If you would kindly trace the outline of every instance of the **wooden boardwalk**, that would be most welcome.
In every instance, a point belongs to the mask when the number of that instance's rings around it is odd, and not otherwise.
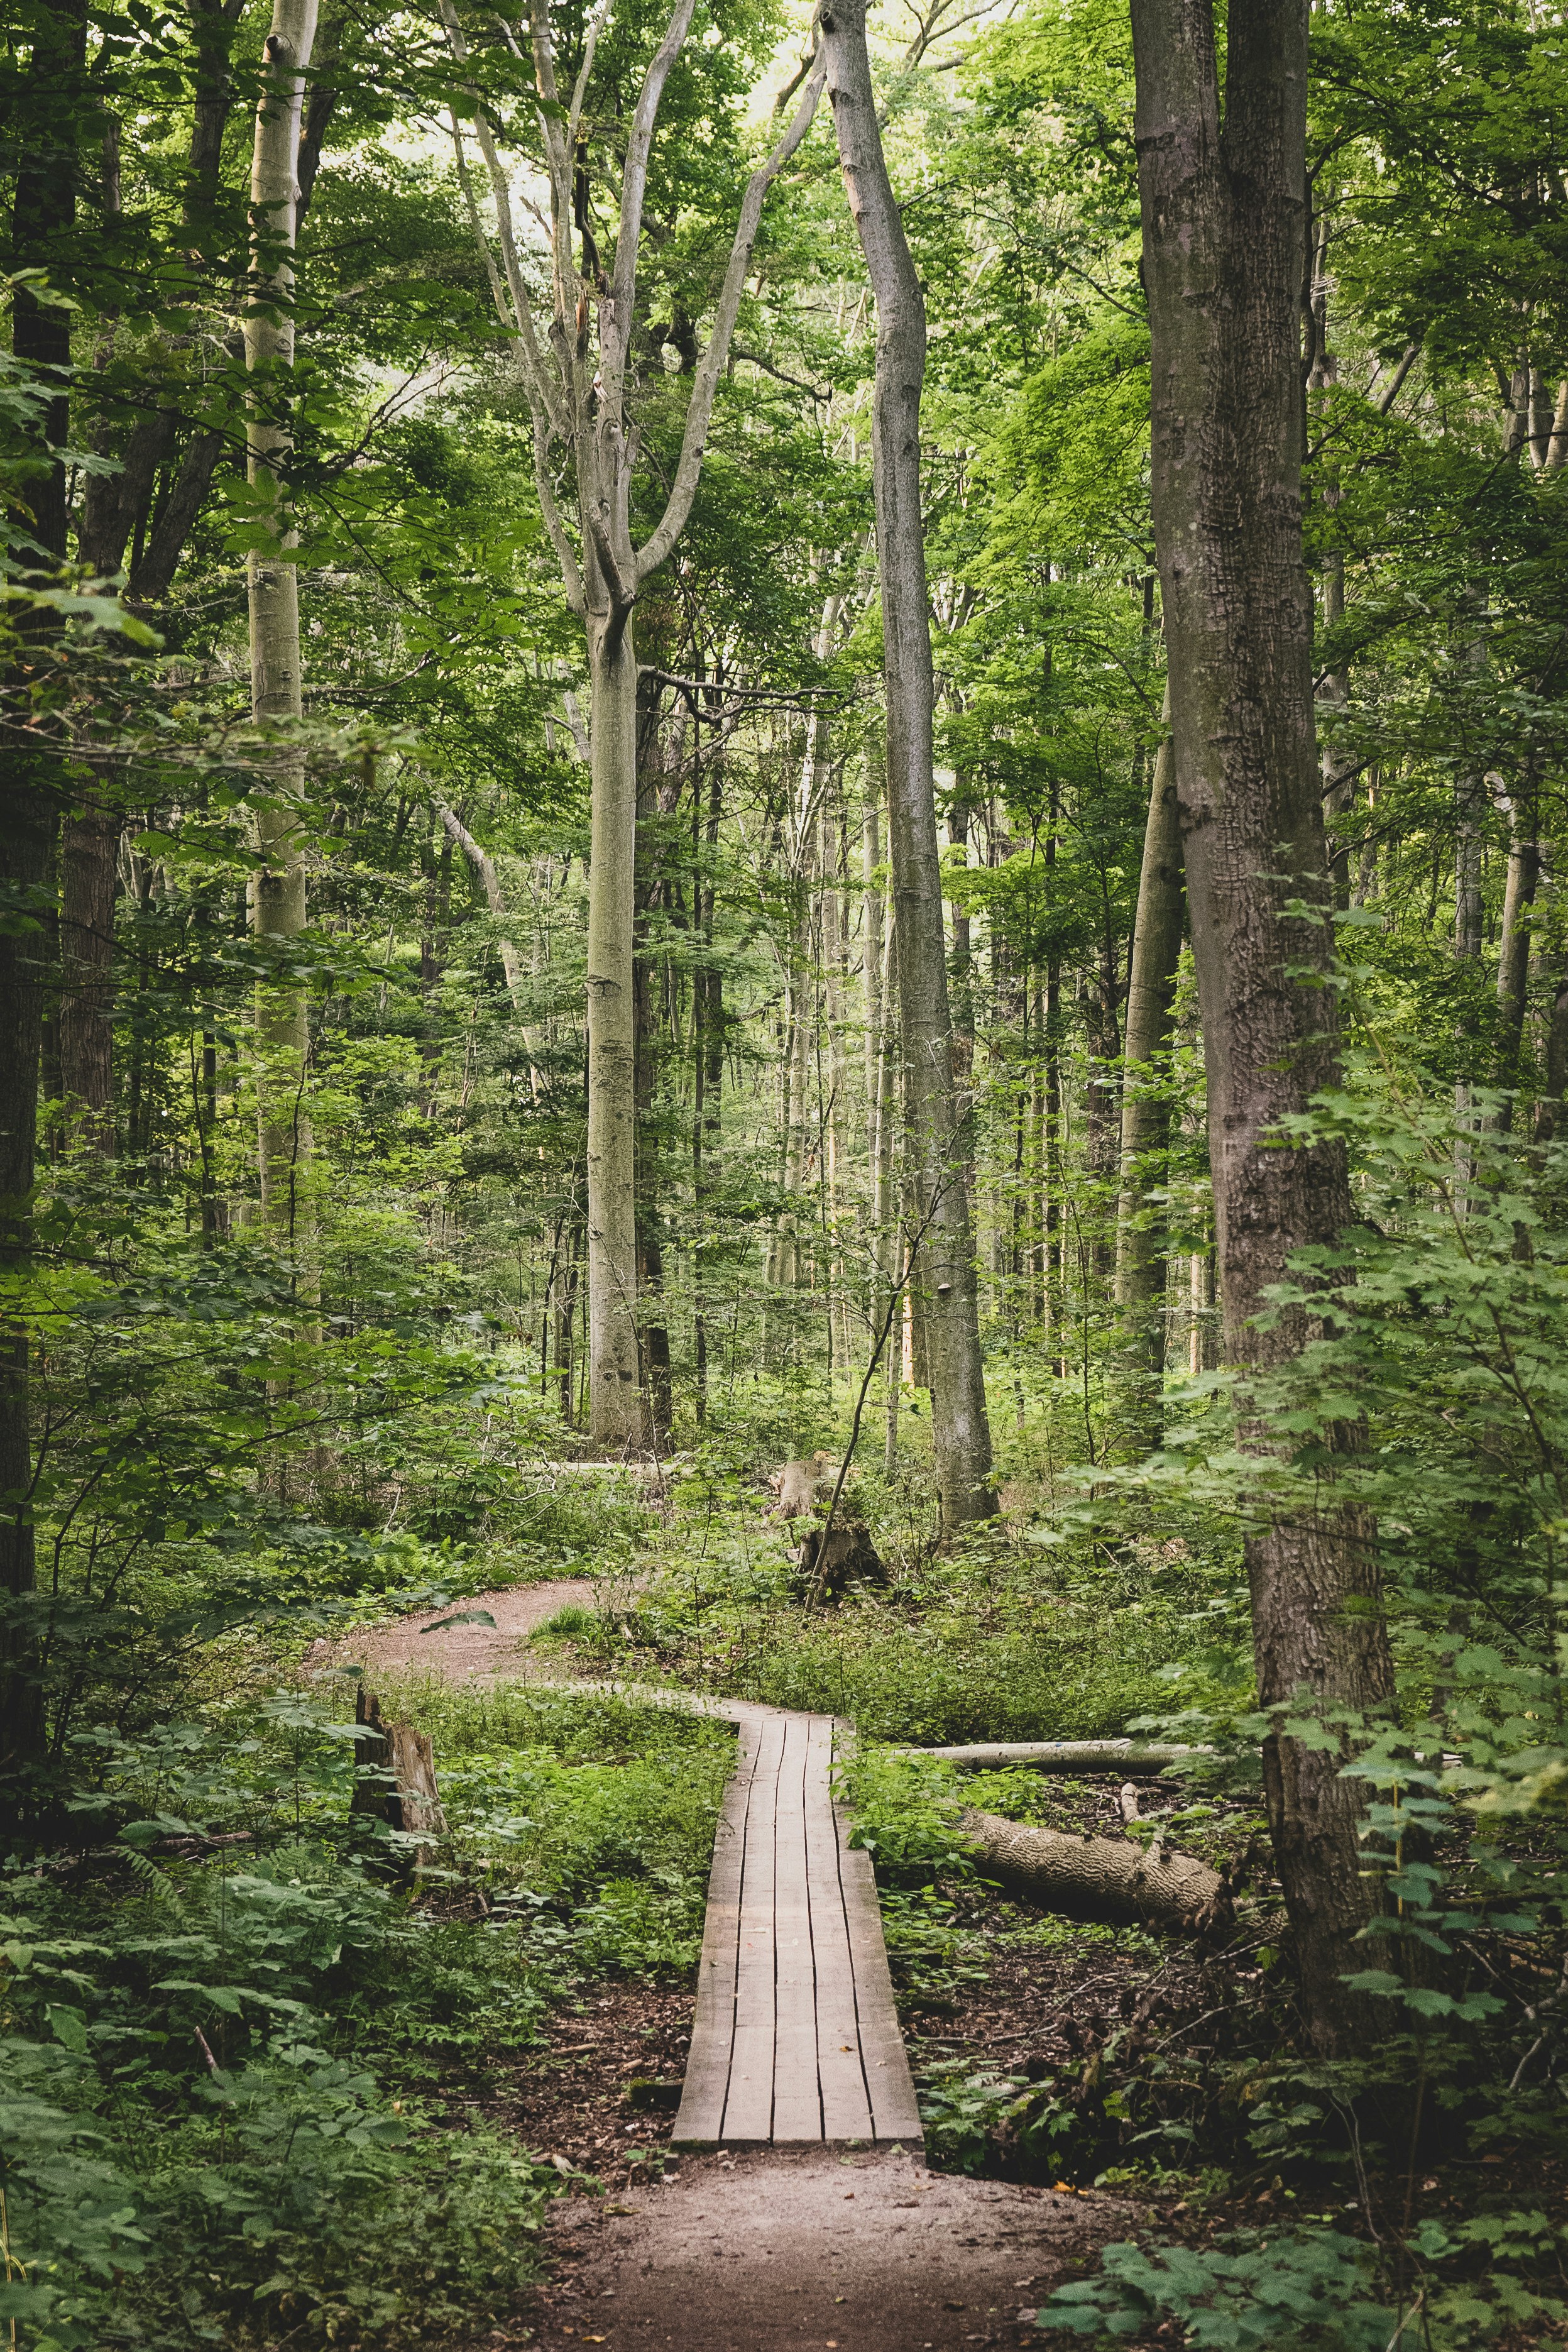
[[[906,2054],[897,2021],[870,1856],[849,1846],[844,1811],[833,1802],[830,1778],[836,1726],[832,1718],[733,1702],[709,1703],[740,1725],[739,1755],[717,1827],[688,2071],[673,2137],[676,2146],[899,2140],[918,2147],[922,2133]]]

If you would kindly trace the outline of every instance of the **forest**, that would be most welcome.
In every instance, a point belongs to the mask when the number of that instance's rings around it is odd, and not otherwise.
[[[14,2352],[453,2346],[1137,2343],[1225,2352],[1510,2352],[1568,2336],[1568,10],[1536,0],[538,0],[520,16],[465,0],[9,0],[0,60],[0,2316]],[[984,2273],[974,2235],[940,2240],[924,2336],[856,2262],[810,2326],[571,2302],[583,2239],[770,2176],[672,2132],[735,1783],[732,1710],[832,1722],[843,1837],[866,1855],[921,2121],[931,2215],[1003,2197],[1048,2235]],[[895,2157],[853,2137],[862,2213]]]

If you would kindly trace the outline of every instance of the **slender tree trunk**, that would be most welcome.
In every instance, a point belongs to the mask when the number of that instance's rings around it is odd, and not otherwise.
[[[1530,813],[1517,804],[1510,808],[1511,841],[1499,952],[1498,979],[1497,1084],[1505,1090],[1518,1087],[1526,1013],[1531,939],[1531,912],[1535,899],[1541,870],[1540,845]],[[1505,1131],[1511,1127],[1515,1108],[1511,1098],[1502,1107],[1498,1123]]]
[[[316,25],[316,0],[276,0],[266,49],[266,80],[256,117],[251,191],[251,281],[246,322],[248,479],[262,500],[273,547],[248,552],[247,576],[253,715],[258,725],[283,730],[282,748],[268,756],[267,785],[256,815],[261,863],[251,882],[251,922],[257,939],[284,949],[306,929],[306,873],[298,805],[305,785],[305,754],[287,736],[303,716],[297,563],[287,470],[293,449],[288,415],[295,350],[293,257],[298,197],[296,173],[301,111]],[[312,1144],[305,1097],[309,1047],[308,996],[299,985],[285,977],[260,988],[257,1014],[258,1158],[263,1219],[273,1237],[287,1248],[307,1284],[312,1224],[307,1179]]]
[[[1166,1212],[1149,1197],[1166,1186],[1171,1108],[1163,1074],[1155,1066],[1170,1044],[1176,978],[1183,930],[1184,900],[1180,831],[1169,737],[1161,742],[1155,762],[1140,876],[1126,1005],[1115,1293],[1124,1363],[1123,1414],[1128,1439],[1138,1452],[1158,1446],[1162,1429],[1160,1396],[1166,1358]]]
[[[591,860],[588,942],[588,1276],[591,1435],[607,1447],[639,1448],[646,1442],[646,1416],[640,1391],[636,1323],[637,1265],[635,1200],[635,1013],[633,986],[637,709],[632,617],[627,614],[591,618]]]
[[[971,1135],[955,1088],[933,775],[933,677],[921,500],[919,425],[926,339],[924,299],[883,155],[866,45],[864,0],[838,0],[821,21],[840,158],[877,307],[877,349],[873,411],[873,480],[883,620],[890,848],[898,919],[901,1018],[923,1217],[930,1219],[921,1247],[932,1383],[934,1450],[945,1537],[969,1520],[995,1513],[969,1209]]]
[[[1176,787],[1207,1064],[1209,1133],[1228,1350],[1244,1372],[1266,1372],[1300,1350],[1312,1327],[1299,1308],[1256,1323],[1296,1249],[1333,1242],[1353,1216],[1343,1150],[1322,1144],[1281,1149],[1269,1139],[1338,1073],[1335,995],[1300,974],[1328,966],[1331,906],[1313,720],[1312,598],[1301,546],[1301,478],[1304,443],[1299,307],[1305,266],[1308,0],[1230,0],[1222,120],[1211,0],[1132,0],[1144,262],[1153,338],[1153,506],[1166,613]],[[1247,1545],[1260,1705],[1376,1711],[1390,1703],[1394,1684],[1371,1528],[1363,1512],[1328,1503],[1280,1519]],[[1359,1937],[1375,1901],[1361,1849],[1362,1807],[1338,1758],[1274,1729],[1264,1743],[1265,1791],[1275,1854],[1292,1927],[1302,2014],[1311,2043],[1324,2053],[1356,2048],[1393,2021],[1340,1980],[1374,1958]],[[1241,1443],[1268,1452],[1269,1431],[1243,1418]],[[1316,902],[1323,920],[1291,915],[1290,901]]]
[[[100,1153],[110,1156],[114,1149],[112,1069],[114,915],[120,824],[119,813],[99,805],[78,808],[62,826],[60,863],[60,1053],[62,1094],[75,1117],[78,1139]]]

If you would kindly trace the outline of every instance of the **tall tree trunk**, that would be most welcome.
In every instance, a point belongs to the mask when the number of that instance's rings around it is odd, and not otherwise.
[[[247,386],[247,467],[273,545],[246,555],[253,715],[258,725],[283,730],[282,748],[268,756],[267,782],[256,816],[261,863],[251,883],[251,922],[257,939],[279,947],[299,937],[306,925],[306,875],[298,804],[305,786],[304,751],[287,739],[302,717],[300,630],[288,469],[293,449],[288,415],[295,350],[293,257],[298,199],[296,174],[302,103],[316,26],[317,0],[275,0],[254,137],[251,195],[251,279],[245,327]],[[260,988],[256,1027],[260,1187],[263,1222],[295,1261],[297,1281],[308,1284],[311,1222],[307,1177],[312,1145],[305,1095],[309,1046],[308,997],[298,982],[283,978]]]
[[[933,768],[933,675],[921,503],[919,425],[926,341],[924,298],[883,155],[866,44],[864,0],[838,0],[822,20],[830,94],[845,185],[876,301],[877,336],[873,415],[873,482],[883,622],[890,847],[898,920],[901,1018],[925,1234],[921,1243],[933,1399],[933,1440],[944,1536],[997,1509],[980,1349],[969,1208],[971,1132],[955,1093]]]
[[[1503,1089],[1517,1088],[1526,1013],[1531,940],[1531,911],[1534,904],[1541,869],[1541,854],[1533,812],[1517,803],[1508,804],[1511,837],[1498,963],[1497,1084]],[[1511,1125],[1515,1108],[1511,1097],[1501,1108],[1498,1122],[1505,1132]]]
[[[101,804],[78,808],[64,822],[60,848],[60,1085],[79,1140],[102,1154],[113,1154],[114,1143],[112,1076],[114,915],[121,817]]]
[[[664,85],[687,39],[695,0],[677,0],[643,79],[628,126],[614,194],[619,217],[613,257],[601,257],[586,236],[578,268],[586,149],[579,135],[600,19],[589,29],[574,89],[562,91],[554,29],[545,0],[533,0],[529,33],[548,177],[550,231],[550,323],[544,335],[521,262],[513,192],[490,120],[475,93],[474,129],[496,205],[499,268],[469,184],[461,133],[456,133],[459,173],[502,330],[513,341],[532,418],[535,488],[570,609],[585,626],[591,686],[591,845],[589,931],[588,1224],[591,1425],[599,1443],[625,1447],[643,1443],[646,1415],[639,1393],[635,1314],[633,915],[636,785],[636,671],[631,617],[643,584],[672,554],[685,527],[701,475],[706,440],[768,189],[807,133],[823,85],[820,63],[808,75],[792,121],[746,187],[706,350],[695,366],[678,459],[663,516],[640,549],[632,538],[632,478],[638,436],[627,415],[648,168]],[[581,539],[574,545],[556,494],[554,446],[566,453]],[[442,0],[442,16],[455,60],[465,63],[469,50],[453,0]]]
[[[1312,599],[1301,544],[1301,479],[1304,442],[1299,304],[1305,267],[1308,0],[1230,0],[1222,125],[1212,0],[1132,0],[1144,259],[1153,342],[1153,507],[1166,612],[1176,787],[1207,1064],[1210,1147],[1228,1352],[1244,1372],[1267,1372],[1300,1350],[1312,1326],[1300,1308],[1257,1322],[1297,1248],[1333,1243],[1353,1216],[1343,1149],[1324,1143],[1282,1150],[1270,1139],[1338,1073],[1335,995],[1300,975],[1329,965],[1331,906],[1313,720]],[[1332,1504],[1281,1518],[1247,1544],[1260,1701],[1276,1718],[1298,1695],[1324,1709],[1379,1710],[1392,1699],[1393,1679],[1371,1528],[1364,1513]],[[1359,1842],[1363,1809],[1336,1757],[1274,1729],[1264,1743],[1265,1788],[1273,1847],[1292,1927],[1302,2015],[1311,2042],[1324,2053],[1356,2048],[1391,2022],[1341,1981],[1374,1957],[1358,1937],[1375,1901]],[[1267,1429],[1244,1419],[1241,1443],[1270,1451]],[[1298,898],[1317,902],[1322,920],[1288,913]]]
[[[635,1202],[635,1007],[633,988],[637,712],[636,669],[632,614],[591,614],[591,860],[588,937],[588,1270],[590,1424],[592,1439],[606,1446],[641,1447],[646,1440],[646,1416],[640,1391],[636,1324],[637,1253]]]
[[[47,751],[25,749],[36,675],[36,652],[53,632],[51,614],[22,611],[17,627],[18,646],[5,681],[9,720],[0,836],[0,887],[29,919],[0,929],[0,1276],[6,1302],[20,1302],[27,1286],[32,1249],[30,1206],[36,1171],[37,1105],[49,930],[46,919],[59,779]],[[8,1303],[0,1313],[0,1830],[18,1821],[31,1803],[26,1775],[43,1759],[45,1730],[37,1633],[30,1613],[36,1585],[28,1326]],[[85,0],[67,0],[33,16],[30,60],[10,132],[20,143],[12,219],[12,268],[54,273],[57,246],[73,231],[88,26]],[[34,455],[37,468],[26,487],[41,582],[51,582],[66,563],[68,522],[65,463],[56,453],[69,446],[69,397],[62,372],[38,421]],[[28,285],[17,284],[14,296],[14,354],[25,367],[66,371],[70,362],[70,312],[37,299]]]
[[[1167,735],[1155,756],[1143,852],[1126,1003],[1115,1289],[1124,1365],[1123,1417],[1128,1441],[1140,1453],[1158,1446],[1162,1432],[1160,1396],[1166,1359],[1166,1211],[1150,1197],[1164,1189],[1168,1171],[1170,1106],[1165,1076],[1155,1066],[1170,1044],[1176,978],[1183,932],[1184,896],[1180,832],[1171,745]]]

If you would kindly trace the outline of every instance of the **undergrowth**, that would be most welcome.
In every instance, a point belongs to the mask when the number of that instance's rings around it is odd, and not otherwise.
[[[502,2308],[536,2270],[538,2224],[561,2173],[455,2108],[443,2089],[452,2070],[486,2050],[530,2044],[546,2008],[602,1974],[687,1975],[695,1962],[716,1808],[734,1746],[725,1727],[608,1696],[410,1687],[387,1697],[434,1736],[451,1828],[432,1869],[412,1883],[391,1835],[347,1809],[358,1768],[342,1702],[283,1691],[135,1738],[100,1731],[81,1739],[76,1814],[89,1843],[39,1868],[11,1867],[0,1887],[0,2023],[5,2038],[0,2136],[8,2271],[0,2308],[41,2352],[116,2343],[159,2345],[259,2335],[293,2341],[435,2338]]]

